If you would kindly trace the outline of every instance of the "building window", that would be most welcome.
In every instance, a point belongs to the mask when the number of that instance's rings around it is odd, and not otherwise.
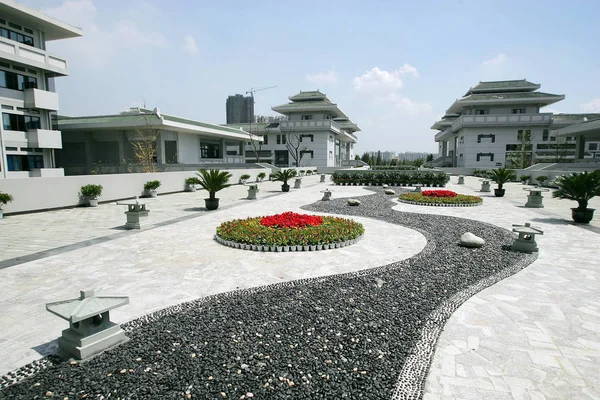
[[[311,120],[313,119],[313,115],[302,115],[301,118],[301,120]]]
[[[27,116],[14,114],[2,113],[3,121],[3,126],[4,130],[22,131],[26,132],[30,129],[41,129],[40,117]]]
[[[304,156],[306,154],[310,154],[310,157],[311,159],[314,158],[314,154],[313,150],[303,150],[301,151],[300,152],[301,156]]]
[[[263,144],[267,145],[268,143],[268,134],[265,134],[263,137]]]
[[[333,159],[333,151],[330,150],[329,153],[329,159]]]
[[[461,136],[460,139],[459,144],[464,144],[464,136]]]
[[[33,169],[37,169],[44,168],[42,155],[19,155],[7,154],[7,167],[8,171],[30,171]]]
[[[515,108],[517,109],[512,109],[512,114],[524,114],[526,113],[526,109],[524,108]]]
[[[15,31],[3,28],[0,28],[0,36],[21,43],[31,46],[34,46],[33,37],[16,32]]]
[[[554,136],[550,136],[550,141],[556,141],[556,137]]]
[[[312,143],[313,141],[314,143],[314,135],[310,134],[302,134],[304,135],[300,135],[299,140],[301,142],[302,142],[304,137],[310,137]]]
[[[543,135],[542,140],[544,141],[548,141],[549,134],[549,130],[545,129],[543,131]]]
[[[213,143],[201,142],[200,145],[200,157],[203,158],[220,158],[219,154],[220,152],[220,148],[219,144]]]
[[[21,91],[25,89],[32,88],[37,88],[37,79],[33,77],[23,75],[7,71],[0,70],[0,87],[8,89],[17,90]]]
[[[334,140],[332,135],[329,135],[329,141],[331,142],[335,141]]]
[[[489,110],[479,109],[480,110],[476,110],[475,113],[477,115],[484,115],[489,113]]]
[[[277,144],[281,144],[281,137],[279,136],[282,136],[278,134],[276,138],[276,142]]]
[[[573,137],[566,137],[566,141],[572,141]]]
[[[518,150],[519,146],[520,145],[514,144],[507,144],[506,147],[506,151],[514,151]]]
[[[589,145],[588,150],[591,151],[597,151],[598,149],[598,143],[589,143]]]
[[[286,144],[287,143],[287,139],[286,135],[280,135],[283,137],[281,138],[282,144]]]

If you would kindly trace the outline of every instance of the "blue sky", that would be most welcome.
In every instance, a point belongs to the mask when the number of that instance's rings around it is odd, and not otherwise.
[[[225,123],[225,102],[228,95],[244,93],[252,87],[279,86],[255,94],[256,114],[276,115],[270,108],[288,101],[288,97],[300,91],[320,89],[361,127],[357,152],[372,150],[437,152],[431,126],[453,102],[479,81],[524,78],[542,85],[542,91],[566,95],[566,99],[547,108],[556,112],[600,112],[600,53],[598,49],[600,2],[596,1],[429,1],[237,1],[173,0],[169,1],[105,0],[21,0],[24,4],[84,30],[84,37],[48,43],[48,51],[67,58],[71,75],[57,80],[62,115],[87,115],[116,113],[132,106],[158,107],[166,113],[213,123]]]

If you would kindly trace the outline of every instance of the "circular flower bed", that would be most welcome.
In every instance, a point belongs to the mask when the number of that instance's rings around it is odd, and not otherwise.
[[[421,193],[415,192],[407,193],[399,195],[399,200],[402,202],[411,204],[435,206],[476,206],[482,204],[482,198],[475,196],[458,194],[455,192],[448,190],[426,190]]]
[[[264,251],[285,251],[322,250],[347,246],[359,240],[364,232],[362,224],[352,220],[326,216],[319,216],[287,212],[280,214],[268,216],[233,220],[222,223],[217,229],[216,240],[220,243],[232,247],[249,250]]]

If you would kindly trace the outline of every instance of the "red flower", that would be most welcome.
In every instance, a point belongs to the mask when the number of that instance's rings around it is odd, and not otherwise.
[[[320,216],[303,214],[299,214],[292,212],[284,212],[286,213],[263,217],[260,221],[260,225],[275,228],[304,228],[308,226],[320,226],[323,222],[323,218]]]
[[[422,192],[423,197],[424,196],[431,197],[444,197],[449,198],[456,197],[458,193],[448,190],[426,190]]]

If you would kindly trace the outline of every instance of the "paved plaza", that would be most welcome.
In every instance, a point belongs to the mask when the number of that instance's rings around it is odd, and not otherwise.
[[[245,200],[246,188],[237,185],[218,193],[222,203],[218,211],[208,212],[203,209],[204,191],[160,196],[149,205],[151,221],[158,225],[143,231],[123,231],[125,207],[110,202],[95,208],[78,208],[10,216],[0,222],[0,375],[56,350],[56,339],[67,323],[45,311],[44,303],[77,297],[80,289],[95,287],[100,294],[129,295],[132,303],[113,312],[113,320],[121,323],[160,309],[207,295],[291,280],[335,274],[379,266],[411,257],[425,248],[426,238],[414,230],[365,218],[355,218],[365,226],[365,238],[356,245],[324,252],[292,253],[263,253],[237,250],[221,246],[212,240],[217,225],[226,220],[291,211],[302,212],[301,206],[318,201],[324,188],[334,190],[333,197],[358,197],[371,193],[357,186],[333,186],[329,183],[319,183],[318,175],[303,179],[303,188],[281,194],[278,182],[260,183],[259,201]],[[474,219],[511,230],[511,224],[529,222],[544,229],[544,235],[539,237],[540,257],[524,270],[482,291],[463,304],[448,321],[439,340],[425,388],[425,399],[489,399],[600,398],[600,269],[597,250],[600,246],[600,224],[598,215],[588,227],[571,223],[570,210],[576,203],[545,196],[543,209],[525,208],[526,194],[521,184],[507,184],[506,198],[495,198],[492,193],[478,193],[480,181],[468,176],[465,185],[457,185],[454,176],[448,188],[460,193],[483,195],[485,203],[478,207],[452,208],[417,206],[400,203],[394,208],[401,212],[432,213]],[[590,207],[600,208],[600,198],[590,201]]]

